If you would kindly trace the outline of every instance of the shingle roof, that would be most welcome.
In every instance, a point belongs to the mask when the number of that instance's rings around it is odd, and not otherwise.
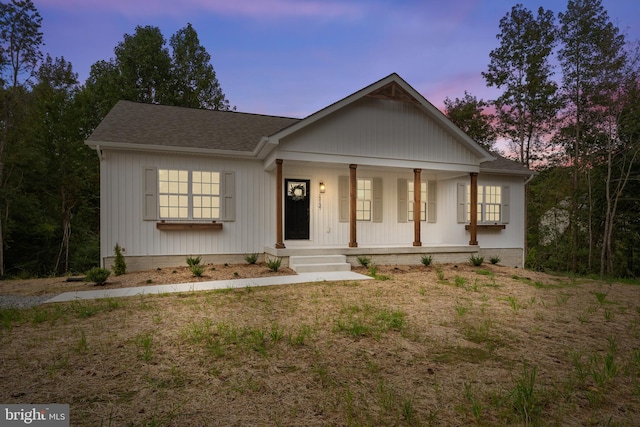
[[[119,101],[107,115],[88,139],[88,142],[112,142],[150,145],[252,152],[263,136],[268,136],[299,121],[300,119],[225,111],[217,111],[139,103],[127,101]]]
[[[534,173],[534,172],[528,169],[522,164],[506,158],[494,152],[490,152],[496,159],[492,161],[489,161],[481,163],[480,168],[481,171],[493,172],[512,173],[530,175]]]

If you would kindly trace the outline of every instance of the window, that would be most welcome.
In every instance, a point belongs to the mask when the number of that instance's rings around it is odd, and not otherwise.
[[[356,220],[361,221],[371,221],[372,209],[372,179],[357,179],[356,216]]]
[[[158,185],[159,215],[161,219],[220,219],[220,172],[196,171],[162,169],[158,169]]]
[[[420,202],[421,206],[420,213],[420,221],[427,221],[427,182],[421,182],[421,187]],[[408,197],[407,195],[408,205],[408,215],[407,217],[409,221],[413,221],[414,217],[414,181],[408,181],[407,183]]]
[[[213,219],[220,217],[220,174],[216,172],[199,172],[194,171],[192,174],[193,219]]]
[[[496,223],[501,221],[502,193],[502,187],[498,186],[486,186],[478,185],[477,190],[477,214],[478,222]],[[467,185],[466,193],[467,215],[467,222],[470,218],[470,185]]]

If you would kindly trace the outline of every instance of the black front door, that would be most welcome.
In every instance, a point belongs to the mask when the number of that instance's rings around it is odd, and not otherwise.
[[[285,193],[284,212],[284,222],[285,240],[309,240],[310,213],[310,196],[309,192],[310,184],[310,180],[305,180],[285,179],[285,184],[284,189]]]

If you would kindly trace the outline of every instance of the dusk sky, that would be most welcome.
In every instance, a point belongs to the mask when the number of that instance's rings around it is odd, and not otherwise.
[[[209,54],[223,90],[230,102],[238,111],[294,117],[304,117],[392,73],[396,72],[437,107],[441,108],[445,97],[462,97],[465,90],[484,100],[497,96],[495,89],[487,88],[481,74],[487,68],[490,51],[496,47],[499,21],[519,1],[501,0],[248,0],[33,0],[43,18],[44,52],[71,62],[81,81],[87,78],[92,63],[112,58],[114,49],[125,33],[133,34],[137,25],[159,27],[167,40],[178,30],[191,23]],[[640,0],[602,0],[610,18],[632,42],[640,39]],[[540,6],[559,12],[566,8],[566,0],[522,0],[523,5],[534,12]]]

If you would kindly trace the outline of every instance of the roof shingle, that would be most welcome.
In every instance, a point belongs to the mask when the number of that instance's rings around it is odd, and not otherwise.
[[[139,103],[128,101],[119,101],[107,115],[87,140],[91,142],[110,142],[220,150],[243,151],[252,152],[263,136],[268,136],[299,121],[300,119],[225,111],[207,110]]]

